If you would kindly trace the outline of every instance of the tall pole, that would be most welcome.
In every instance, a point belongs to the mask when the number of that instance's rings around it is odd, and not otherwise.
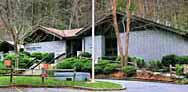
[[[91,82],[95,82],[95,68],[94,70],[95,64],[95,0],[92,0],[92,78]]]

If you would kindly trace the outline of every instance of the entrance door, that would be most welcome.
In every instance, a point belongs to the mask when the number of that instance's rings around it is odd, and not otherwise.
[[[82,49],[82,40],[80,39],[75,39],[71,40],[67,40],[66,43],[67,47],[66,45],[67,49],[66,48],[67,51],[67,57],[76,56],[77,56],[77,51],[81,51]]]

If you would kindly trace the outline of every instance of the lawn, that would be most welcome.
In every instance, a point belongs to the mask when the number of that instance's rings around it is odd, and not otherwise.
[[[41,82],[41,78],[39,77],[14,77],[14,79],[13,84],[20,85],[27,85],[38,86],[42,85],[49,86],[67,86],[82,87],[92,88],[103,89],[115,89],[122,88],[122,86],[118,84],[107,82],[100,82],[98,81],[94,83],[92,83],[81,81],[74,81],[76,82],[70,81],[64,81],[56,80],[52,78],[48,78],[45,80],[45,84],[42,84]],[[9,77],[0,77],[0,85],[4,85],[5,86],[10,84],[9,79]]]

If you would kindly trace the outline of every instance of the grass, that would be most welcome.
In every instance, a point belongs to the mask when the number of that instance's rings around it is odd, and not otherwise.
[[[45,84],[42,84],[41,82],[41,78],[39,77],[14,77],[13,82],[13,84],[20,85],[26,85],[39,86],[43,85],[48,86],[67,86],[82,87],[92,88],[103,89],[113,89],[122,88],[122,86],[121,85],[109,82],[99,82],[99,81],[94,83],[90,83],[82,81],[74,81],[76,82],[70,81],[64,81],[56,80],[52,78],[48,78],[45,80]],[[3,86],[10,85],[9,78],[10,77],[0,77],[0,85]]]

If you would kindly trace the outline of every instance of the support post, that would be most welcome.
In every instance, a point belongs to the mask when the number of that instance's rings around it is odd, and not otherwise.
[[[76,77],[76,68],[74,68],[73,74],[74,72],[73,76],[73,80],[75,83]]]
[[[42,72],[41,76],[42,84],[44,84],[45,76],[45,70],[46,69],[42,68]]]
[[[11,72],[10,77],[10,82],[12,85],[13,79],[13,68],[10,68]]]

